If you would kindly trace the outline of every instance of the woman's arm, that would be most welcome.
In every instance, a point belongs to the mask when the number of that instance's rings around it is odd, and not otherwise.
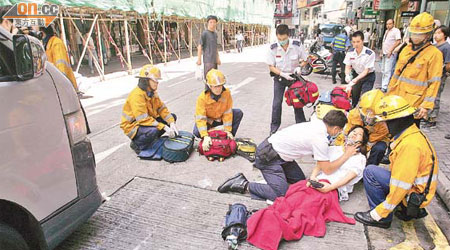
[[[332,184],[331,184],[324,182],[320,182],[324,184],[324,187],[317,189],[319,191],[323,193],[326,193],[339,188],[340,187],[344,186],[347,184],[356,177],[357,177],[357,174],[355,172],[351,171],[349,171],[344,177],[337,182]]]

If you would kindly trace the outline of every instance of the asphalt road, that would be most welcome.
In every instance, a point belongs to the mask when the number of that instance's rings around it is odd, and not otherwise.
[[[238,172],[243,172],[251,182],[263,180],[261,174],[245,159],[238,157],[228,159],[224,162],[211,162],[194,152],[187,162],[175,164],[139,160],[129,146],[129,140],[119,127],[122,106],[128,94],[137,84],[135,76],[127,76],[94,85],[85,93],[94,97],[82,101],[87,113],[92,132],[90,136],[96,156],[98,186],[108,199],[87,223],[60,245],[59,249],[227,249],[220,235],[228,205],[237,202],[245,203],[250,209],[258,209],[267,206],[265,202],[255,201],[245,195],[221,194],[215,191],[224,180]],[[449,249],[446,237],[450,235],[450,218],[447,208],[437,198],[429,208],[431,215],[427,219],[405,224],[395,219],[390,230],[366,228],[360,224],[352,225],[329,223],[326,236],[322,238],[304,237],[299,241],[282,243],[280,249],[328,249],[333,246],[342,249],[427,249]],[[244,117],[236,137],[250,137],[259,143],[269,135],[273,84],[264,61],[265,47],[248,48],[241,54],[230,53],[223,55],[221,69],[226,74],[228,87],[232,90],[234,106],[243,110]],[[203,83],[194,79],[195,59],[187,59],[180,62],[173,62],[161,67],[165,80],[159,86],[159,94],[171,111],[178,116],[178,126],[180,130],[193,131],[196,98],[204,88]],[[355,212],[368,210],[367,200],[360,182],[348,201],[341,204],[346,215],[351,217]],[[333,88],[330,77],[313,75],[307,78],[317,83],[321,91]],[[283,106],[282,128],[295,123],[292,107]],[[314,163],[310,157],[298,161],[304,172],[310,173]],[[256,249],[245,242],[240,249]],[[312,112],[312,108],[305,108],[307,116]]]

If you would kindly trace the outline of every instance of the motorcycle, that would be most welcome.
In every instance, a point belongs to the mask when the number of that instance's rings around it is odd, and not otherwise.
[[[333,54],[329,50],[319,46],[316,41],[310,48],[309,51],[310,52],[307,58],[307,64],[302,67],[301,75],[306,76],[312,73],[323,74],[330,74],[332,66],[333,60]],[[338,68],[338,76],[340,75]]]

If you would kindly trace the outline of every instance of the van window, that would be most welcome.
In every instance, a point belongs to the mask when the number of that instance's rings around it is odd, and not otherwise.
[[[3,42],[0,42],[0,81],[10,81],[12,76],[14,75],[13,70],[11,67],[13,67],[14,63],[14,56],[12,51],[3,44]]]

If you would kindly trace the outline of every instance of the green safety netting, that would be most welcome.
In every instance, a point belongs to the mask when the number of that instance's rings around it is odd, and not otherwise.
[[[273,16],[275,8],[275,4],[271,1],[265,0],[97,0],[95,1],[89,0],[14,0],[0,0],[0,6],[9,5],[22,2],[32,2],[40,4],[46,2],[71,7],[89,7],[104,10],[111,10],[134,11],[143,14],[150,14],[155,13],[158,17],[165,16],[175,16],[202,19],[209,15],[216,15],[221,20],[228,22],[233,21],[248,24],[256,24],[271,25],[273,22]]]

